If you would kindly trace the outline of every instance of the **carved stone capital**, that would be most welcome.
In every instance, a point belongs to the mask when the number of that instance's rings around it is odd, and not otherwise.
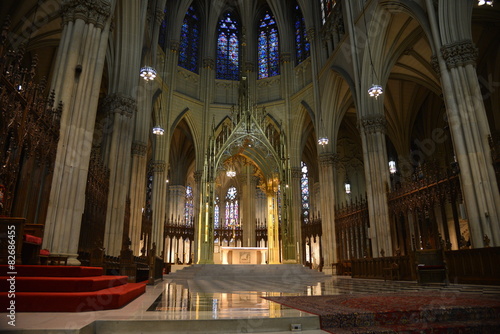
[[[299,167],[293,167],[289,170],[291,170],[291,175],[292,179],[301,179],[302,175],[302,169]]]
[[[448,68],[449,69],[470,64],[475,65],[478,55],[478,50],[471,40],[465,40],[457,42],[451,44],[445,45],[441,47],[441,52]]]
[[[118,113],[127,117],[130,119],[137,110],[137,105],[136,100],[131,97],[120,94],[114,93],[116,94],[111,94],[107,96],[104,100],[103,104],[103,108],[109,113]]]
[[[334,166],[338,160],[338,156],[336,153],[326,152],[325,153],[321,153],[319,157],[320,165],[321,166],[323,167]]]
[[[307,40],[311,43],[313,42],[316,36],[316,32],[314,28],[311,28],[307,30],[306,34]]]
[[[358,124],[361,130],[365,132],[365,134],[371,133],[375,133],[380,132],[385,133],[387,121],[386,122],[385,116],[381,115],[370,115],[359,119],[359,124]]]
[[[141,156],[145,156],[147,152],[147,144],[142,142],[134,141],[132,144],[132,154],[135,155]]]
[[[163,10],[160,8],[156,8],[155,13],[155,20],[156,24],[160,26],[161,28],[161,25],[165,16],[164,10]]]
[[[292,58],[290,53],[283,53],[280,55],[280,59],[281,63],[289,63],[291,61],[291,57]]]
[[[179,41],[173,40],[171,40],[170,43],[170,50],[173,52],[178,52],[180,44]]]
[[[194,179],[196,183],[197,183],[201,182],[203,174],[203,171],[201,170],[199,170],[194,172]]]
[[[251,62],[245,62],[244,67],[244,71],[247,72],[254,72],[255,67],[253,63]]]
[[[126,117],[131,118],[136,111],[137,113],[137,104],[136,100],[129,96],[123,95],[119,93],[114,93],[105,97],[103,101],[102,107],[108,114],[112,114],[117,113]]]
[[[210,70],[214,70],[215,66],[215,62],[214,59],[210,58],[207,58],[203,59],[203,68],[205,68]]]
[[[154,173],[160,173],[165,172],[166,167],[166,163],[163,161],[154,161],[153,163],[152,161],[151,167]]]
[[[76,21],[78,18],[101,29],[104,27],[104,24],[111,15],[111,6],[109,0],[63,0],[61,7],[61,10],[63,21],[62,25],[66,25],[67,23]]]

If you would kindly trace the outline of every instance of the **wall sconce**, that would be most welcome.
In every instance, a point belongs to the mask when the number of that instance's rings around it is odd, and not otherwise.
[[[391,174],[395,174],[397,172],[396,163],[394,160],[390,160],[392,161],[389,161],[389,170]]]

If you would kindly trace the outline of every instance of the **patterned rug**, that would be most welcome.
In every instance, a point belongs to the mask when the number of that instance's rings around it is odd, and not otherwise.
[[[410,292],[408,293],[361,294],[322,296],[305,296],[265,297],[269,300],[293,308],[320,316],[321,329],[333,333],[473,333],[499,333],[500,325],[500,296],[493,296],[436,292]],[[484,330],[492,326],[493,330]],[[449,330],[453,327],[461,330]],[[474,330],[463,329],[475,327]]]

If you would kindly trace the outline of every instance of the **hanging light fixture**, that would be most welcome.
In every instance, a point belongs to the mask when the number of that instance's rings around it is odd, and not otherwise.
[[[153,134],[158,135],[162,135],[164,134],[164,130],[160,125],[156,125],[152,130]]]
[[[226,171],[226,176],[230,178],[232,178],[236,176],[236,171],[234,167],[233,160],[232,162],[232,157],[228,159],[228,167]]]
[[[365,28],[367,39],[366,39],[370,61],[370,65],[372,70],[373,77],[378,81],[378,78],[375,71],[372,58],[370,46],[370,42],[368,38],[368,33],[366,19],[366,13],[363,13],[363,16]],[[371,87],[368,89],[368,93],[370,97],[374,97],[376,100],[382,93],[383,95],[383,89],[381,85],[373,83]]]
[[[346,194],[350,194],[351,192],[351,185],[349,180],[346,174],[346,179],[344,184],[345,188],[345,190]]]
[[[397,172],[396,163],[394,160],[390,160],[392,161],[389,161],[389,170],[391,174],[395,174]]]
[[[236,172],[231,166],[226,172],[226,176],[230,177],[231,178],[235,177],[236,176]]]
[[[381,86],[376,84],[372,84],[372,85],[368,90],[368,92],[371,97],[375,97],[376,100],[380,94],[381,95],[383,92],[383,90]]]
[[[152,81],[156,78],[157,74],[156,70],[151,66],[147,65],[144,65],[140,70],[140,76],[147,82]],[[151,62],[151,55],[153,42],[152,37],[150,41],[149,52],[149,56]],[[152,8],[153,15],[156,16],[156,12],[157,0],[156,0],[154,6],[154,8]]]
[[[326,145],[329,143],[329,139],[325,136],[321,137],[318,140],[318,144],[324,147]]]
[[[155,69],[153,67],[149,66],[145,66],[141,68],[140,72],[140,76],[146,81],[151,81],[155,79],[157,75],[157,73]]]
[[[478,0],[478,6],[488,5],[489,6],[493,6],[493,0]]]

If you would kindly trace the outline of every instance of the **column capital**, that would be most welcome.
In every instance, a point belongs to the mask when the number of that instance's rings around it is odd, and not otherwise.
[[[180,44],[180,42],[176,40],[171,40],[169,44],[170,44],[170,50],[173,52],[178,52]]]
[[[194,172],[194,179],[196,183],[197,183],[201,182],[203,174],[203,171],[201,170],[199,170]]]
[[[291,54],[292,53],[281,53],[280,58],[280,62],[284,64],[284,63],[288,63],[290,62],[292,57]]]
[[[154,173],[160,173],[165,172],[166,167],[166,163],[164,161],[160,161],[156,160],[158,161],[153,161],[151,164],[152,169]]]
[[[387,122],[385,116],[383,115],[369,115],[363,117],[359,119],[358,127],[365,132],[365,134],[381,132],[385,134]]]
[[[321,153],[319,156],[320,165],[323,167],[334,166],[337,162],[339,158],[337,154],[336,153],[328,152],[324,152],[326,153]]]
[[[156,24],[160,26],[160,28],[163,21],[165,15],[164,11],[160,8],[156,8],[155,11],[155,20]]]
[[[253,63],[254,62],[245,62],[244,67],[244,71],[247,72],[254,72],[255,67]]]
[[[313,42],[316,36],[316,30],[313,28],[308,28],[306,34],[307,40],[311,43]]]
[[[449,69],[470,64],[475,66],[478,55],[478,50],[471,40],[463,40],[461,41],[455,42],[441,47],[441,52],[448,68]]]
[[[132,155],[145,156],[147,152],[147,144],[142,142],[136,141],[135,140],[132,144]]]
[[[302,169],[299,167],[292,167],[290,168],[291,172],[291,175],[292,179],[301,179],[302,175]]]
[[[103,29],[106,21],[111,15],[111,6],[109,0],[66,0],[62,2],[61,9],[63,21],[63,26],[70,22],[73,22],[80,19],[97,27]]]
[[[137,110],[137,105],[136,100],[129,96],[123,95],[118,93],[114,93],[105,97],[103,103],[103,107],[106,112],[110,113],[118,113],[127,117],[130,119]]]
[[[214,70],[215,66],[215,60],[212,58],[206,58],[204,59],[203,60],[203,68],[209,69],[210,70]]]

